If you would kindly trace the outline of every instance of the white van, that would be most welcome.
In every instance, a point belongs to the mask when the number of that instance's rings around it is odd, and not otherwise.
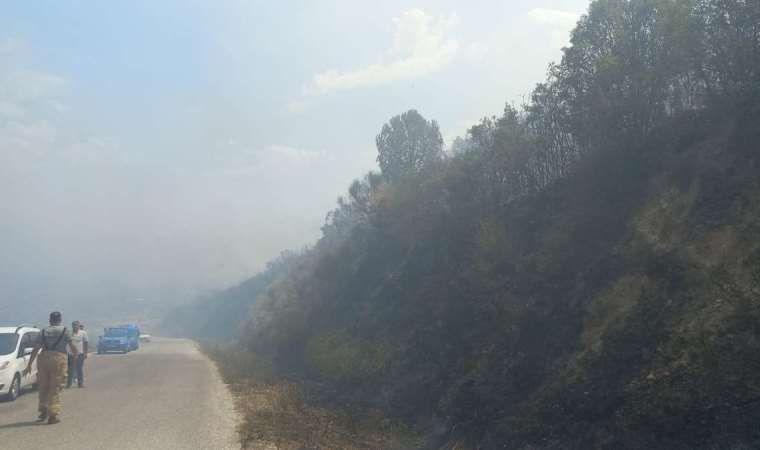
[[[17,327],[0,327],[0,396],[10,401],[15,400],[25,388],[36,387],[37,379],[37,368],[35,363],[30,374],[26,376],[22,374],[28,363],[33,349],[33,345],[41,330],[35,327],[22,325]]]

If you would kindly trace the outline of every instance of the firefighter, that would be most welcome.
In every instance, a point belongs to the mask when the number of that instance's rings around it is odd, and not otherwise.
[[[78,351],[71,338],[71,332],[62,325],[62,316],[60,312],[55,311],[50,313],[49,320],[50,325],[41,332],[34,345],[34,349],[27,366],[24,371],[24,375],[31,373],[32,365],[39,353],[39,359],[37,364],[38,374],[39,404],[39,422],[47,420],[48,425],[60,422],[59,416],[61,411],[60,393],[63,387],[67,371],[67,347],[76,358]]]

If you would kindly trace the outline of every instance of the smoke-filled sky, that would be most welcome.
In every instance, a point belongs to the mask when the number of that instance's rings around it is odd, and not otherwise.
[[[587,5],[586,0],[419,1],[362,2],[351,0],[298,1],[142,0],[138,1],[10,0],[0,3],[0,317],[16,304],[89,303],[136,297],[174,301],[208,289],[220,288],[249,276],[284,249],[301,247],[317,239],[325,214],[352,179],[375,167],[374,137],[388,118],[413,107],[439,123],[447,140],[461,134],[481,116],[500,113],[506,101],[519,103],[545,74],[548,63],[558,59],[569,32]]]

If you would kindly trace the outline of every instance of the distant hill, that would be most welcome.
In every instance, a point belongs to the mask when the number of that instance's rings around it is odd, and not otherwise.
[[[188,337],[213,341],[226,341],[238,335],[240,326],[249,318],[249,310],[259,296],[264,294],[271,284],[276,280],[286,275],[293,261],[298,257],[296,253],[283,252],[278,259],[268,264],[265,270],[235,286],[176,307],[172,309],[165,315],[156,332],[165,335]]]

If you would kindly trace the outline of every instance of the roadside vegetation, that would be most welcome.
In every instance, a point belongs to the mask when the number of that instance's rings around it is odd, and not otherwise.
[[[355,410],[326,406],[309,394],[303,383],[288,380],[275,375],[270,364],[257,358],[255,354],[242,352],[231,346],[206,342],[201,348],[218,364],[225,381],[232,390],[242,421],[239,426],[240,438],[243,448],[264,450],[337,449],[399,449],[416,448],[419,438],[405,424],[389,420],[378,410]]]
[[[210,351],[243,399],[243,442],[289,440],[293,431],[305,437],[298,448],[499,448],[532,449],[601,448],[639,449],[756,448],[760,445],[760,339],[760,2],[740,0],[596,0],[577,25],[560,62],[549,66],[548,79],[536,87],[526,105],[507,106],[501,116],[484,118],[446,152],[437,123],[412,110],[390,119],[376,138],[381,171],[356,180],[327,217],[322,238],[310,248],[289,257],[285,268],[259,284],[242,284],[235,314],[224,314],[225,326],[237,328],[233,351]],[[208,318],[227,307],[222,297],[205,300]],[[350,447],[333,443],[334,435],[353,440]]]

